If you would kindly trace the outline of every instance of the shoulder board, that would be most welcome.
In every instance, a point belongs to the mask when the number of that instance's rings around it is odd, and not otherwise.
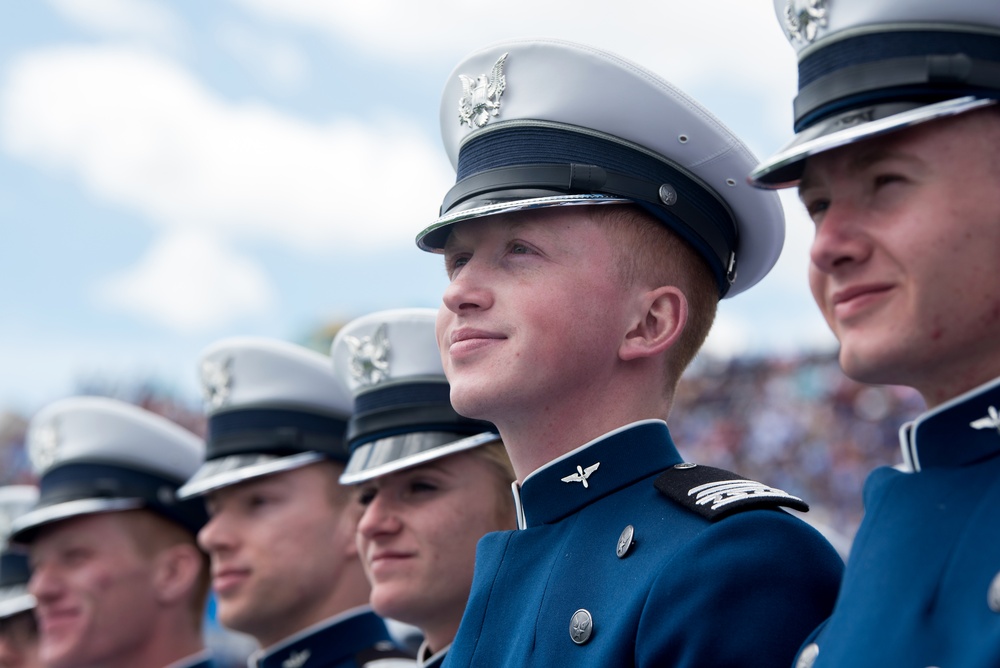
[[[737,512],[753,509],[787,507],[805,512],[810,508],[803,500],[780,490],[721,469],[687,463],[683,463],[670,468],[657,477],[654,484],[657,490],[670,499],[711,521],[716,521]]]

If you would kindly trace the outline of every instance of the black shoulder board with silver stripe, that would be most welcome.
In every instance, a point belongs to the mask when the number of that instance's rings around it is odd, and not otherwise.
[[[669,468],[655,480],[655,488],[667,497],[710,521],[715,521],[739,511],[761,508],[787,507],[802,511],[808,511],[809,507],[803,500],[776,488],[744,478],[731,472],[716,468],[685,463]]]

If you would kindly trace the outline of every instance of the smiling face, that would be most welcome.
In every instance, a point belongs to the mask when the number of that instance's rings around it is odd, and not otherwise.
[[[339,466],[326,461],[301,468],[253,479],[208,494],[207,507],[211,519],[198,535],[199,544],[210,554],[214,589],[217,598],[219,619],[225,626],[252,635],[265,647],[342,611],[337,597],[342,578],[355,575],[344,571],[358,564],[354,536],[359,509],[348,501],[351,492],[336,485]]]
[[[864,382],[904,384],[917,388],[931,407],[1000,375],[1000,294],[995,280],[1000,241],[1000,166],[996,153],[1000,144],[1000,113],[987,110],[929,123],[809,158],[799,193],[817,228],[811,252],[810,286],[823,315],[841,343],[840,361],[847,375]]]
[[[510,492],[510,477],[501,476],[496,465],[469,451],[445,457],[425,465],[382,476],[361,486],[360,498],[365,509],[359,524],[358,543],[372,588],[371,603],[376,612],[415,625],[422,630],[435,652],[450,643],[459,625],[471,587],[477,541],[488,532],[514,528],[515,522]]]
[[[514,421],[556,420],[570,425],[606,403],[606,393],[620,362],[618,354],[636,291],[627,289],[616,266],[615,254],[607,234],[590,217],[571,207],[491,216],[454,225],[445,248],[445,260],[450,283],[445,292],[437,323],[437,335],[445,372],[450,383],[452,403],[460,414],[495,422],[502,432]]]
[[[134,666],[157,615],[157,597],[153,582],[153,563],[138,552],[135,542],[128,534],[122,513],[103,513],[66,519],[40,530],[30,549],[33,572],[29,588],[37,599],[36,613],[40,632],[39,654],[44,664],[56,668],[67,666]]]

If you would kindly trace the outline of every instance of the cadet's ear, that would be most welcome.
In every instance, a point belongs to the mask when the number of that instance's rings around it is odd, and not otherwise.
[[[619,349],[619,357],[624,361],[656,356],[667,350],[676,343],[684,329],[688,314],[688,307],[686,297],[680,289],[674,286],[661,286],[642,295],[636,319],[632,327],[627,333]]]
[[[186,600],[198,582],[205,561],[203,555],[194,545],[186,543],[179,543],[163,549],[155,558],[154,585],[157,598],[161,603],[170,604]]]

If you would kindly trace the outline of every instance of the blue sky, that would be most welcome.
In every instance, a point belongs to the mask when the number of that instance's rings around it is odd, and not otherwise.
[[[302,341],[319,326],[382,308],[438,305],[445,281],[439,258],[416,251],[412,237],[431,220],[454,177],[438,138],[440,93],[452,69],[466,53],[502,38],[546,36],[589,43],[627,56],[675,83],[711,109],[761,156],[788,140],[795,83],[794,56],[777,26],[770,2],[738,0],[695,2],[509,0],[503,3],[303,0],[39,0],[3,3],[0,20],[0,406],[28,413],[72,391],[82,378],[149,379],[193,398],[199,351],[224,336],[250,334]],[[834,345],[805,287],[806,253],[812,230],[794,198],[785,198],[789,229],[782,257],[773,273],[754,289],[724,304],[708,348],[718,354],[801,351]]]

